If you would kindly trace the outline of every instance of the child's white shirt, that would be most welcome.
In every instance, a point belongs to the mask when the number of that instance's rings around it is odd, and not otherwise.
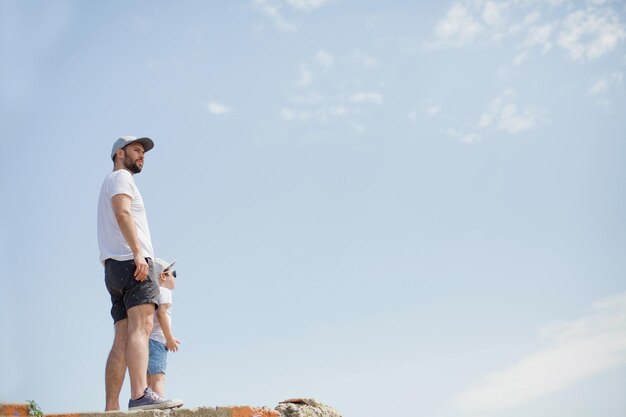
[[[157,313],[158,309],[154,314],[153,321],[153,329],[150,338],[164,344],[167,344],[165,336],[158,320]],[[159,305],[166,304],[170,305],[167,310],[167,314],[171,324],[172,298],[172,291],[169,289],[164,287],[160,287]]]

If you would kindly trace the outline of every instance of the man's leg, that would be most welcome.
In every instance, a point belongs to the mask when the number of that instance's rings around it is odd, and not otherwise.
[[[115,322],[115,334],[113,344],[106,363],[105,376],[106,404],[105,411],[113,411],[120,410],[119,403],[119,397],[126,371],[126,363],[125,354],[128,329],[128,320],[125,319]]]
[[[156,373],[158,374],[149,375],[148,378],[149,385],[154,392],[165,398],[165,388],[164,390],[165,382],[165,374],[161,373]]]
[[[151,332],[153,323],[153,316],[155,309],[154,304],[142,304],[128,309],[128,333],[126,345],[126,365],[128,366],[131,388],[131,399],[138,399],[144,395],[144,391],[147,386],[147,371],[149,351],[149,336]]]

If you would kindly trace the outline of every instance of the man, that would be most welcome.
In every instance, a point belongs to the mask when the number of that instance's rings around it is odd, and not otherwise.
[[[159,299],[159,285],[153,273],[153,250],[143,201],[132,176],[141,172],[144,164],[144,154],[154,147],[153,140],[145,137],[122,136],[113,144],[111,155],[114,165],[113,172],[107,175],[101,188],[98,205],[97,226],[100,259],[105,269],[105,283],[112,300],[111,314],[114,320],[115,334],[113,344],[107,360],[105,375],[106,397],[106,411],[119,410],[119,397],[127,366],[130,373],[131,397],[129,401],[129,410],[174,408],[183,404],[164,399],[149,388],[147,383],[148,339],[152,329],[153,315]]]

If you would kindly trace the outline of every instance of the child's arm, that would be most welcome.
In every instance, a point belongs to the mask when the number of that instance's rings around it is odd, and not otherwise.
[[[171,329],[170,317],[167,313],[167,311],[170,307],[171,304],[160,304],[157,310],[157,318],[165,336],[166,340],[166,345],[168,350],[174,352],[178,351],[178,346],[181,342],[173,337]]]

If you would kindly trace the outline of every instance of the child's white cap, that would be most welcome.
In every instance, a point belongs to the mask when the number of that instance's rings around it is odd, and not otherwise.
[[[172,267],[176,262],[176,260],[170,263],[160,258],[156,258],[154,259],[155,269],[156,275],[158,276],[163,272],[170,270]]]

